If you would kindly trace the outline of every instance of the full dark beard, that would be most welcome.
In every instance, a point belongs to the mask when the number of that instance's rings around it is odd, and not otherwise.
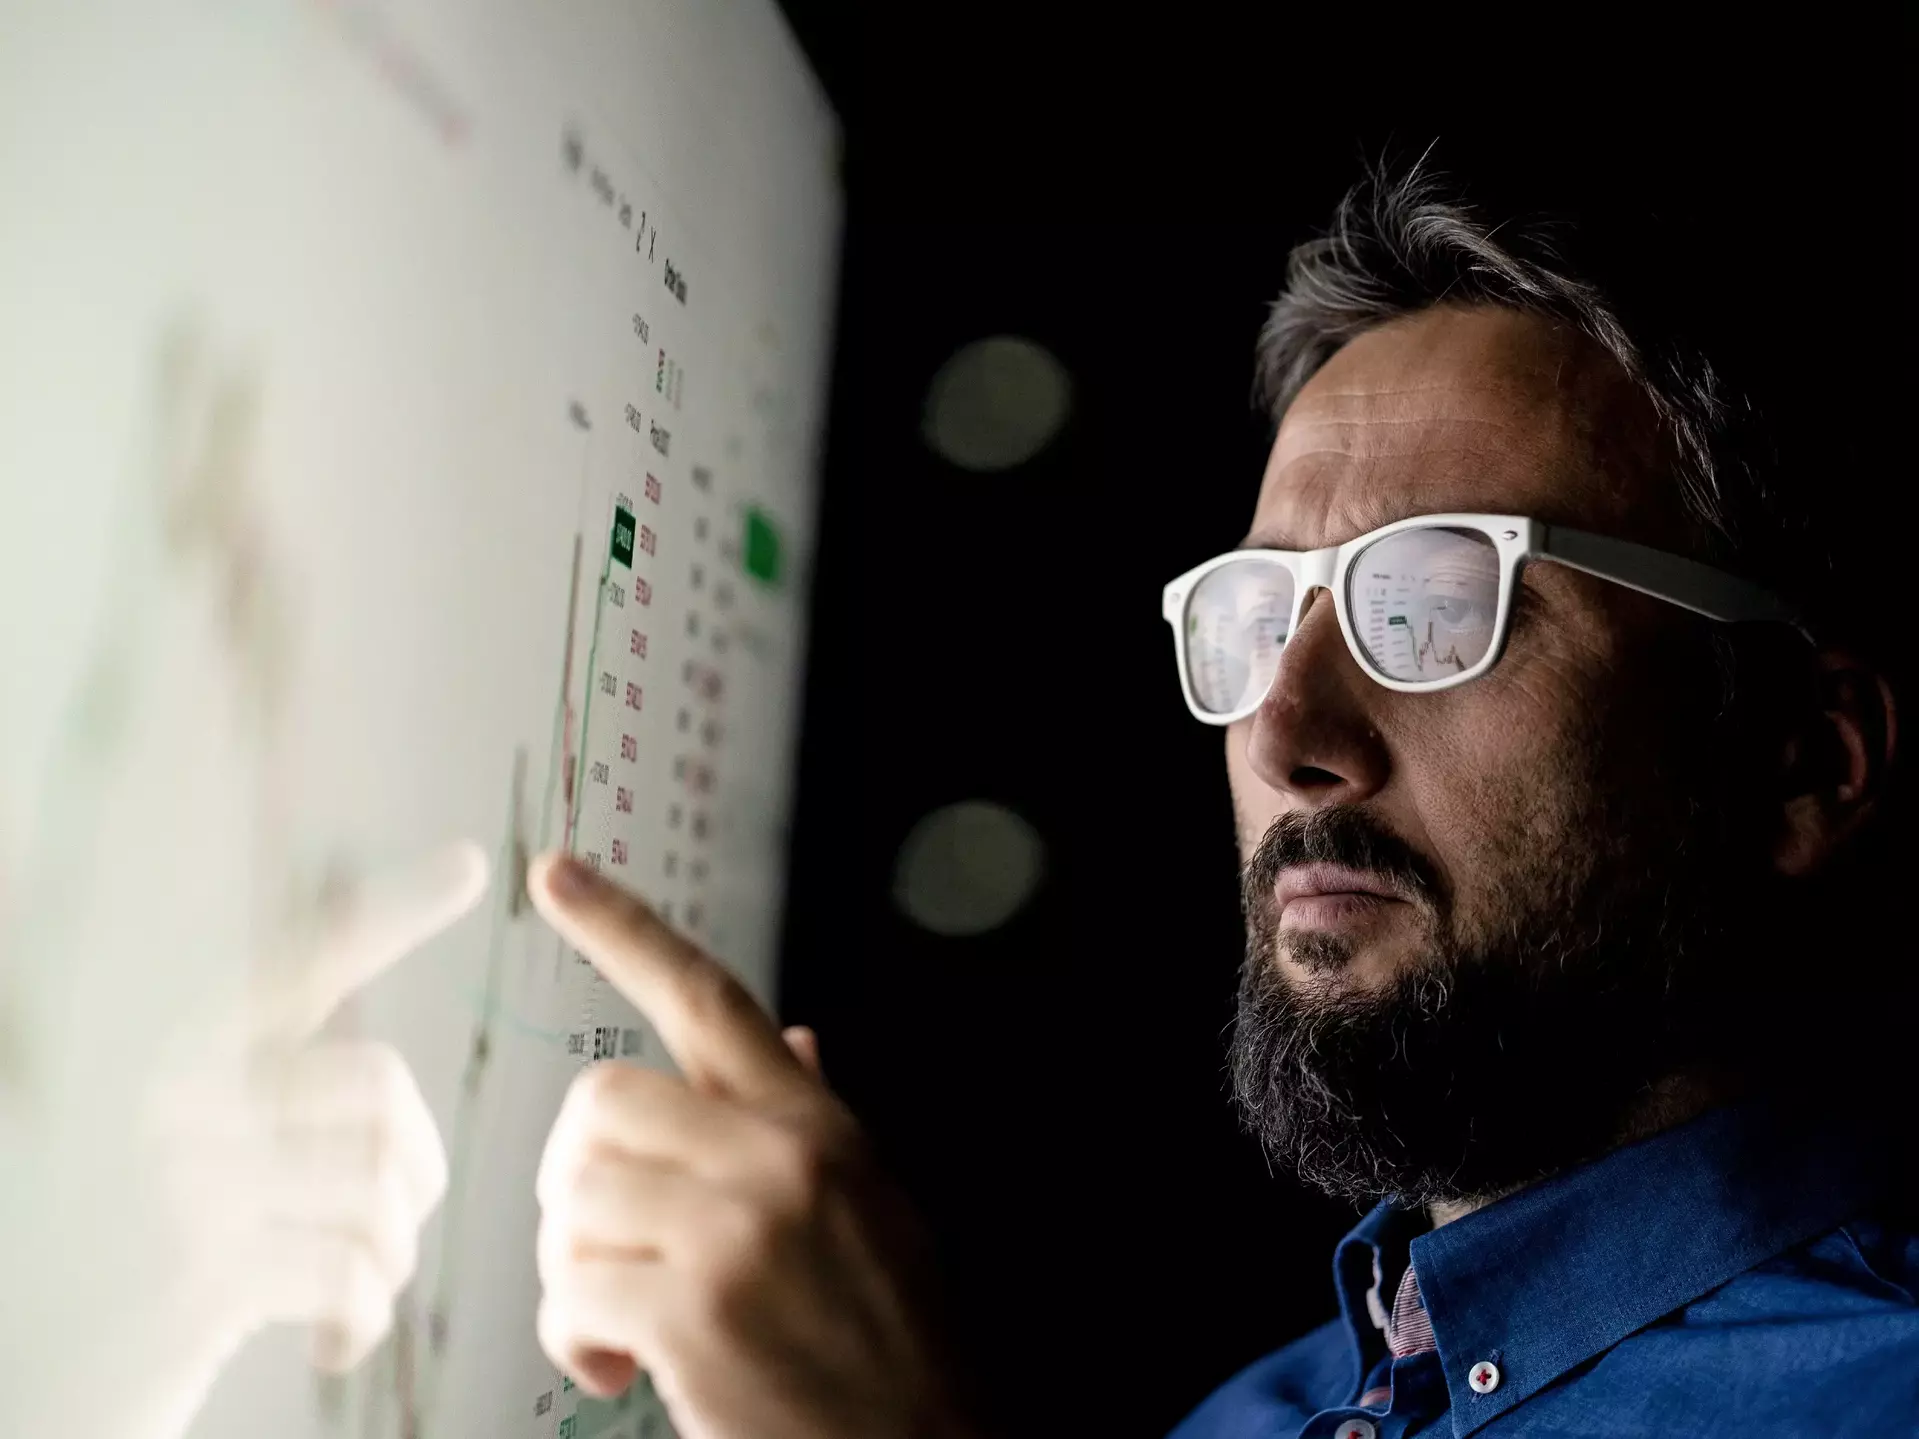
[[[1501,1194],[1611,1147],[1650,1083],[1712,1049],[1713,1004],[1726,979],[1707,958],[1727,951],[1702,824],[1666,827],[1665,843],[1651,848],[1607,814],[1561,815],[1510,848],[1493,868],[1505,878],[1464,934],[1449,896],[1425,860],[1361,810],[1338,805],[1307,816],[1285,815],[1268,833],[1242,875],[1248,940],[1230,1059],[1242,1116],[1272,1157],[1329,1194],[1365,1202],[1392,1195],[1410,1205]],[[1381,873],[1410,897],[1429,934],[1421,961],[1384,989],[1358,993],[1313,980],[1343,968],[1351,954],[1337,935],[1280,933],[1272,889],[1279,868],[1318,859]],[[1282,947],[1311,977],[1296,988],[1276,961]],[[1541,834],[1577,837],[1577,843],[1541,843]],[[1652,866],[1629,858],[1658,853]]]

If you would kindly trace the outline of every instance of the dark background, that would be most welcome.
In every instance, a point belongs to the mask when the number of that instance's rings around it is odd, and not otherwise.
[[[1220,734],[1193,723],[1181,702],[1157,595],[1166,579],[1238,540],[1249,517],[1269,432],[1249,404],[1253,340],[1291,245],[1321,225],[1366,155],[1441,139],[1442,158],[1601,183],[1620,209],[1713,188],[1760,233],[1797,225],[1800,259],[1905,243],[1902,192],[1885,167],[1903,38],[1826,15],[1826,29],[1686,40],[1669,29],[1585,27],[1554,10],[1563,34],[1455,28],[1414,35],[1382,12],[1312,22],[1241,6],[1146,12],[928,0],[875,13],[792,0],[787,10],[846,123],[847,230],[784,963],[782,1015],[820,1030],[827,1071],[933,1226],[963,1342],[1008,1435],[1159,1435],[1232,1370],[1334,1314],[1329,1251],[1355,1214],[1270,1173],[1227,1106],[1222,1054],[1241,939]],[[1048,873],[1035,901],[1004,928],[970,940],[919,931],[892,907],[892,869],[902,837],[929,810],[968,797],[998,800],[1028,818],[1047,845]],[[958,346],[1000,332],[1037,339],[1071,372],[1075,408],[1060,439],[1025,468],[983,477],[950,469],[919,438],[927,382]],[[1800,276],[1784,272],[1763,302],[1804,311]]]

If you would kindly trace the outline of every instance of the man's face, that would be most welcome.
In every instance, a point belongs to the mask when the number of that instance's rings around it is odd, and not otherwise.
[[[1356,1197],[1386,1193],[1431,1200],[1498,1192],[1607,1145],[1646,1085],[1683,1059],[1694,1025],[1687,998],[1710,967],[1687,956],[1723,946],[1723,875],[1731,861],[1706,742],[1718,682],[1701,624],[1668,605],[1554,564],[1524,568],[1506,652],[1486,676],[1434,694],[1394,693],[1367,677],[1343,643],[1329,592],[1310,595],[1263,705],[1225,733],[1244,874],[1249,946],[1233,1060],[1242,1105],[1268,1145],[1320,1186]],[[1284,417],[1265,474],[1248,543],[1303,551],[1339,543],[1399,517],[1452,510],[1521,514],[1683,551],[1686,529],[1649,406],[1601,350],[1545,321],[1504,311],[1437,309],[1370,331],[1343,347],[1302,390]]]

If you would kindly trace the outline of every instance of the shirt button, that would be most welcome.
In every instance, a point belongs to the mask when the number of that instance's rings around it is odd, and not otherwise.
[[[1376,1439],[1376,1426],[1366,1419],[1350,1419],[1343,1422],[1334,1432],[1333,1439]]]
[[[1496,1389],[1502,1379],[1498,1366],[1488,1361],[1481,1361],[1473,1366],[1468,1375],[1469,1386],[1475,1393],[1486,1394]]]

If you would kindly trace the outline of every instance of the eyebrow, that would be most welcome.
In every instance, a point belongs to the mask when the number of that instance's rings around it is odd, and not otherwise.
[[[1268,549],[1297,552],[1303,552],[1310,548],[1299,543],[1288,533],[1274,529],[1255,529],[1235,546],[1236,550]],[[1381,508],[1360,514],[1360,528],[1349,538],[1357,538],[1395,521],[1430,511],[1408,510],[1396,512]]]

